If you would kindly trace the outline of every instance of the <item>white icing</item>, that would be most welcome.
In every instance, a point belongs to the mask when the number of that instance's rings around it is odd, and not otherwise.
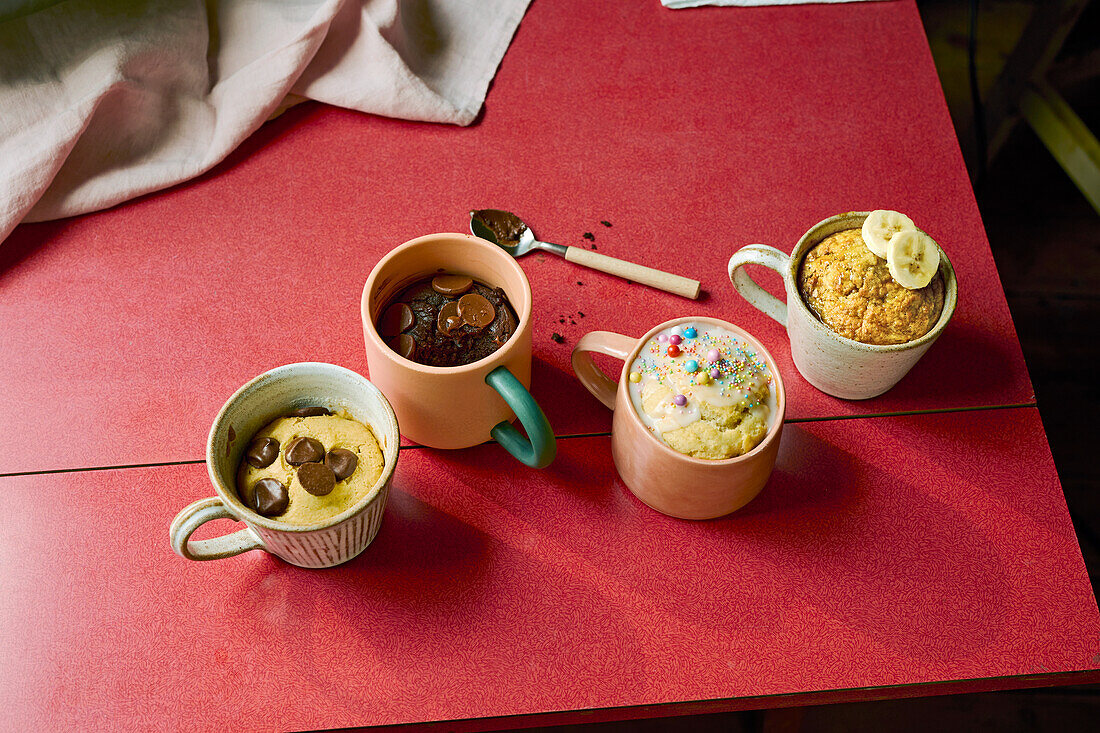
[[[628,381],[628,389],[634,409],[643,423],[658,437],[667,432],[688,426],[700,419],[700,403],[705,402],[716,407],[727,407],[743,401],[750,404],[756,401],[752,393],[771,381],[767,366],[751,347],[735,334],[718,326],[696,323],[686,323],[661,331],[648,340],[628,371],[641,374],[639,382]],[[704,383],[697,383],[699,372],[709,372],[715,365],[708,362],[707,353],[715,347],[721,352],[719,367],[724,367],[718,379],[709,379]],[[649,413],[643,408],[643,393],[658,389],[668,392]],[[670,336],[674,334],[682,336],[680,356],[671,357],[667,355],[668,341],[657,341],[658,336]],[[768,408],[769,428],[776,409],[774,390],[768,388],[765,404]],[[692,340],[682,335],[689,326],[697,328],[697,335]],[[685,364],[691,360],[698,362],[698,370],[691,372],[685,371]],[[675,405],[673,396],[683,394],[687,400],[683,406]]]

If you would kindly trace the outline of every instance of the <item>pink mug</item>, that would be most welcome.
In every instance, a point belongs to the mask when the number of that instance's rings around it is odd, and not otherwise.
[[[707,519],[726,515],[742,507],[758,495],[772,473],[779,447],[785,412],[785,391],[781,375],[773,358],[755,338],[731,323],[708,317],[684,317],[660,324],[638,339],[611,332],[595,331],[582,336],[572,354],[572,365],[577,378],[601,402],[614,411],[611,444],[613,460],[623,482],[642,502],[662,513],[682,519]],[[662,330],[689,322],[693,324],[712,324],[731,332],[754,350],[764,360],[771,375],[775,406],[766,436],[755,448],[741,456],[720,460],[698,459],[675,451],[650,432],[636,412],[627,388],[629,367],[649,340]],[[592,360],[592,352],[623,360],[624,365],[617,383],[601,371]]]

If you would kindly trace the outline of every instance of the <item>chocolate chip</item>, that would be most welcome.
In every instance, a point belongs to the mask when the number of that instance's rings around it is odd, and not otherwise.
[[[383,339],[389,340],[410,329],[416,322],[415,315],[409,306],[404,303],[394,303],[385,310],[378,322],[378,330]]]
[[[582,236],[586,239],[590,240],[594,240],[594,234],[590,232],[585,232]]]
[[[584,312],[582,312],[578,311],[578,313],[579,317],[584,318],[585,316]]]
[[[408,334],[401,334],[396,338],[391,340],[388,345],[398,354],[406,359],[413,360],[416,353],[416,343],[413,337]]]
[[[601,224],[605,226],[610,228],[612,225],[609,221],[605,220],[601,220]]]
[[[482,328],[493,322],[496,317],[496,310],[490,301],[480,294],[471,293],[461,297],[458,301],[458,312],[464,322],[469,325],[478,328]]]
[[[302,436],[292,440],[286,447],[284,453],[285,460],[291,465],[297,466],[307,463],[317,463],[324,460],[325,450],[321,442],[311,437]]]
[[[463,322],[459,310],[459,305],[458,301],[448,301],[440,307],[437,317],[437,327],[440,333],[444,335],[450,335],[453,331],[461,326]]]
[[[576,284],[579,286],[583,286],[583,282],[578,280]]]
[[[336,483],[336,479],[333,469],[322,463],[307,463],[299,467],[297,474],[299,481],[304,489],[311,494],[317,496],[324,496],[332,491]]]
[[[453,297],[461,295],[469,291],[473,285],[473,280],[470,276],[449,274],[451,275],[440,275],[433,278],[431,284],[431,288],[440,294]]]
[[[248,464],[255,468],[264,468],[272,464],[278,456],[280,445],[278,441],[272,437],[255,438],[250,444],[246,452],[245,459]]]
[[[555,332],[551,334],[551,339],[555,342],[560,344],[564,342],[564,337]]]
[[[326,408],[319,406],[303,406],[298,408],[297,408],[288,413],[287,417],[305,417],[329,415],[333,413]]]
[[[356,469],[358,464],[358,456],[353,452],[349,450],[341,448],[335,448],[327,452],[324,463],[331,468],[335,475],[337,481],[342,481],[352,475]]]
[[[289,494],[286,486],[274,478],[264,478],[253,484],[247,504],[252,510],[261,515],[267,517],[279,516],[285,512],[289,503]]]

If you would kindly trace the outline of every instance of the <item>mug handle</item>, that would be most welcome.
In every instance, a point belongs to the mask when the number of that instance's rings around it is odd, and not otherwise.
[[[787,321],[787,305],[756,284],[742,268],[747,264],[758,264],[773,270],[783,276],[789,265],[789,256],[775,248],[760,244],[752,244],[741,248],[731,256],[728,265],[728,273],[732,283],[739,293],[753,306],[786,327]]]
[[[608,408],[614,410],[616,399],[617,382],[609,378],[594,362],[591,357],[591,352],[607,355],[625,362],[637,343],[637,339],[611,332],[601,331],[593,331],[584,335],[573,350],[571,359],[574,372],[582,385]]]
[[[544,468],[552,462],[556,455],[556,441],[551,428],[543,412],[524,385],[504,365],[494,369],[486,375],[485,382],[499,393],[519,419],[527,434],[527,439],[508,421],[502,421],[491,429],[491,436],[519,461],[533,468]]]
[[[199,561],[223,559],[256,549],[266,550],[264,543],[247,528],[230,534],[202,541],[190,541],[191,535],[203,524],[209,521],[226,518],[237,520],[235,516],[229,513],[220,499],[216,497],[209,497],[195,502],[180,511],[172,522],[169,530],[171,544],[176,553],[185,559]]]

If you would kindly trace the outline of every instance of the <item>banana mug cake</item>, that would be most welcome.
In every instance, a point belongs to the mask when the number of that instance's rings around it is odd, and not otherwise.
[[[885,345],[906,343],[925,335],[936,325],[944,306],[945,288],[939,269],[939,247],[928,235],[918,230],[909,218],[898,212],[879,210],[869,216],[861,229],[844,230],[826,238],[807,253],[799,269],[798,284],[801,296],[818,319],[841,336],[866,344]]]

